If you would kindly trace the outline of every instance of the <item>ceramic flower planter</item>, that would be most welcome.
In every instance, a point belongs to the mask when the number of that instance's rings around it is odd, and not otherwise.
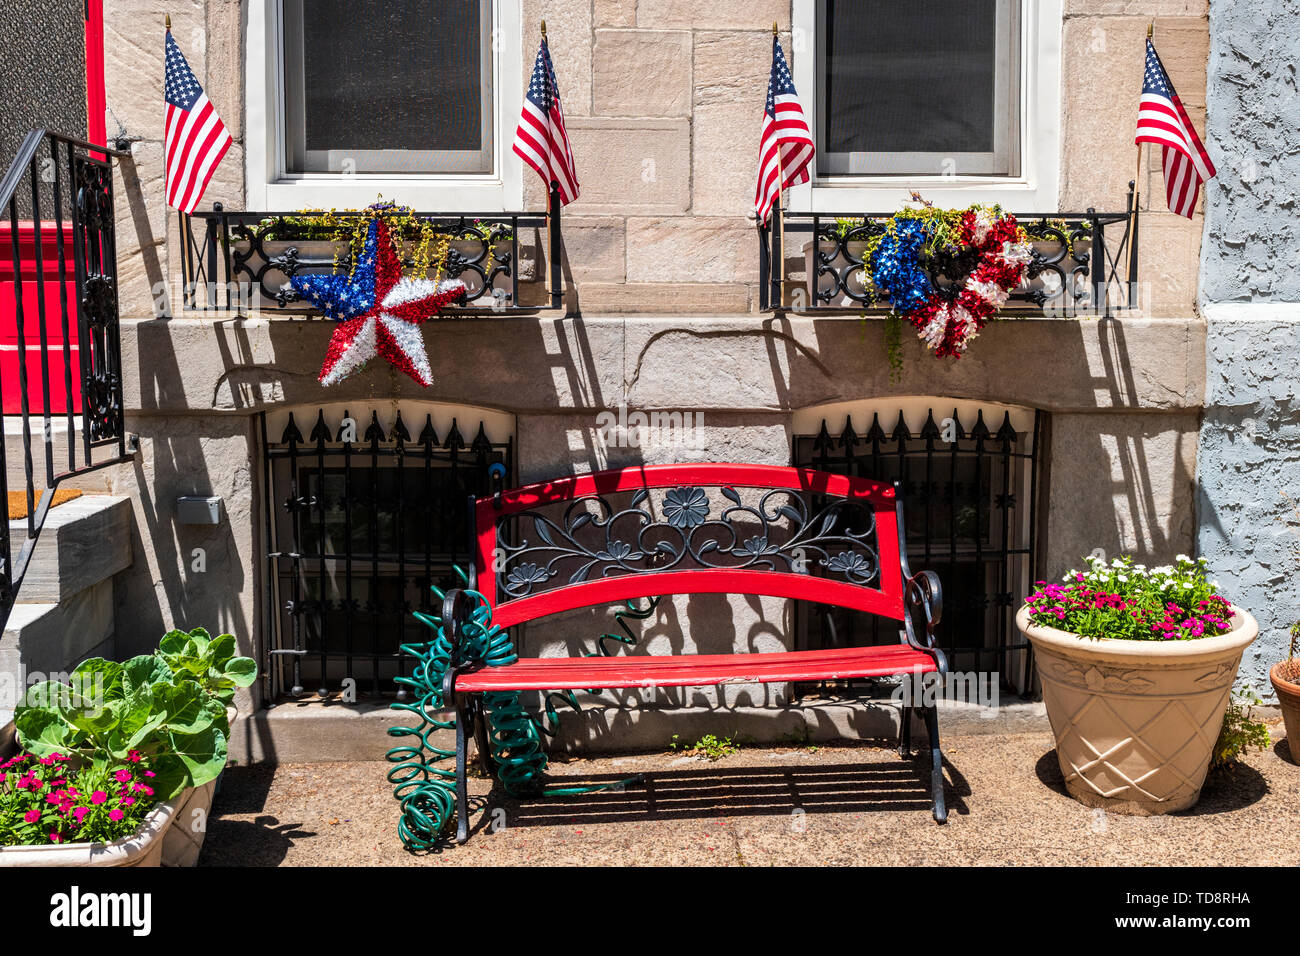
[[[216,785],[215,780],[197,788],[188,788],[171,800],[158,805],[146,817],[135,833],[109,843],[78,843],[43,846],[0,847],[0,867],[61,866],[133,866],[150,867],[163,866],[182,867],[195,865],[206,833],[207,821]],[[13,755],[18,749],[13,722],[0,728],[0,760]]]
[[[1270,671],[1270,679],[1278,698],[1285,725],[1288,746],[1293,762],[1300,764],[1300,657],[1275,664]]]
[[[1251,614],[1233,606],[1232,629],[1224,635],[1190,640],[1162,641],[1096,640],[1030,622],[1028,607],[1022,607],[1015,622],[1032,644],[1045,706],[1057,743],[1057,755],[1068,792],[1084,804],[1119,813],[1153,815],[1182,810],[1194,804],[1199,797],[1243,651],[1258,635],[1258,625]]]

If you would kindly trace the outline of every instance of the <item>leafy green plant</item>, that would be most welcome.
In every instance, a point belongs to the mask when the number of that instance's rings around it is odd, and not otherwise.
[[[226,708],[237,687],[250,685],[256,677],[256,662],[236,656],[234,638],[226,634],[214,639],[201,627],[190,632],[173,631],[164,637],[157,652],[119,663],[96,657],[84,662],[72,673],[69,684],[46,682],[31,686],[14,716],[20,744],[35,756],[69,755],[80,764],[129,760],[132,752],[143,756],[156,774],[155,788],[163,801],[189,787],[200,786],[215,778],[226,764],[229,730]]]
[[[732,737],[719,738],[711,733],[700,738],[686,753],[713,761],[735,754],[739,751],[739,746]]]
[[[1252,691],[1247,689],[1239,694],[1233,692],[1225,712],[1221,729],[1212,754],[1211,769],[1222,769],[1235,763],[1252,747],[1258,750],[1264,750],[1270,745],[1271,739],[1267,725],[1253,716],[1253,707],[1262,704],[1262,700]]]

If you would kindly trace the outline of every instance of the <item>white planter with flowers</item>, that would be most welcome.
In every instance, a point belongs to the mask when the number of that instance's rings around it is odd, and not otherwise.
[[[1188,808],[1199,798],[1244,650],[1258,635],[1254,616],[1219,597],[1215,583],[1206,581],[1204,561],[1180,557],[1174,565],[1150,570],[1122,558],[1109,564],[1094,558],[1085,572],[1071,572],[1061,584],[1041,584],[1017,615],[1016,624],[1031,642],[1045,706],[1056,740],[1058,758],[1068,792],[1082,803],[1120,813],[1156,815]]]
[[[67,684],[44,682],[29,688],[11,723],[0,729],[0,866],[192,866],[198,861],[218,776],[226,765],[235,687],[249,686],[256,677],[256,662],[236,655],[234,637],[199,630],[167,633],[155,654],[138,656],[122,663],[95,658],[78,665]]]

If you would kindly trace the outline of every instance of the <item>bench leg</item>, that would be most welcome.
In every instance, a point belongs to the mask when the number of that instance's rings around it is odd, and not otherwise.
[[[457,808],[457,831],[456,840],[458,844],[463,844],[467,841],[469,833],[468,797],[467,788],[467,751],[469,728],[472,716],[462,697],[458,694],[455,707],[456,713],[456,786]]]
[[[944,798],[944,788],[942,758],[938,728],[937,709],[933,703],[922,709],[929,737],[932,764],[931,775],[931,783],[934,820],[939,823],[946,823],[947,813]]]
[[[490,778],[496,773],[496,763],[492,754],[489,736],[488,718],[481,694],[477,695],[473,706],[474,735],[479,762],[484,774]]]
[[[906,759],[911,757],[911,729],[913,714],[913,707],[903,704],[900,715],[899,742],[899,756]]]

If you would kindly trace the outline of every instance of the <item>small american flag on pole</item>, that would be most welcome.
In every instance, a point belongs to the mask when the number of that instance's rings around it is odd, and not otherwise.
[[[815,151],[811,133],[796,93],[791,74],[775,32],[773,38],[773,58],[761,131],[759,168],[755,200],[755,208],[760,223],[767,223],[773,204],[785,187],[809,181],[809,166]]]
[[[1136,143],[1150,142],[1161,145],[1168,208],[1172,211],[1189,219],[1193,216],[1202,183],[1215,176],[1216,171],[1163,67],[1150,38],[1146,42],[1144,85],[1141,96],[1135,138]]]
[[[196,208],[218,164],[233,140],[200,86],[168,28],[165,40],[165,104],[166,200],[169,205],[188,215]]]
[[[526,95],[512,150],[541,176],[549,189],[553,182],[557,183],[560,201],[564,206],[579,197],[579,185],[573,155],[567,135],[559,93],[543,27],[543,35]]]

